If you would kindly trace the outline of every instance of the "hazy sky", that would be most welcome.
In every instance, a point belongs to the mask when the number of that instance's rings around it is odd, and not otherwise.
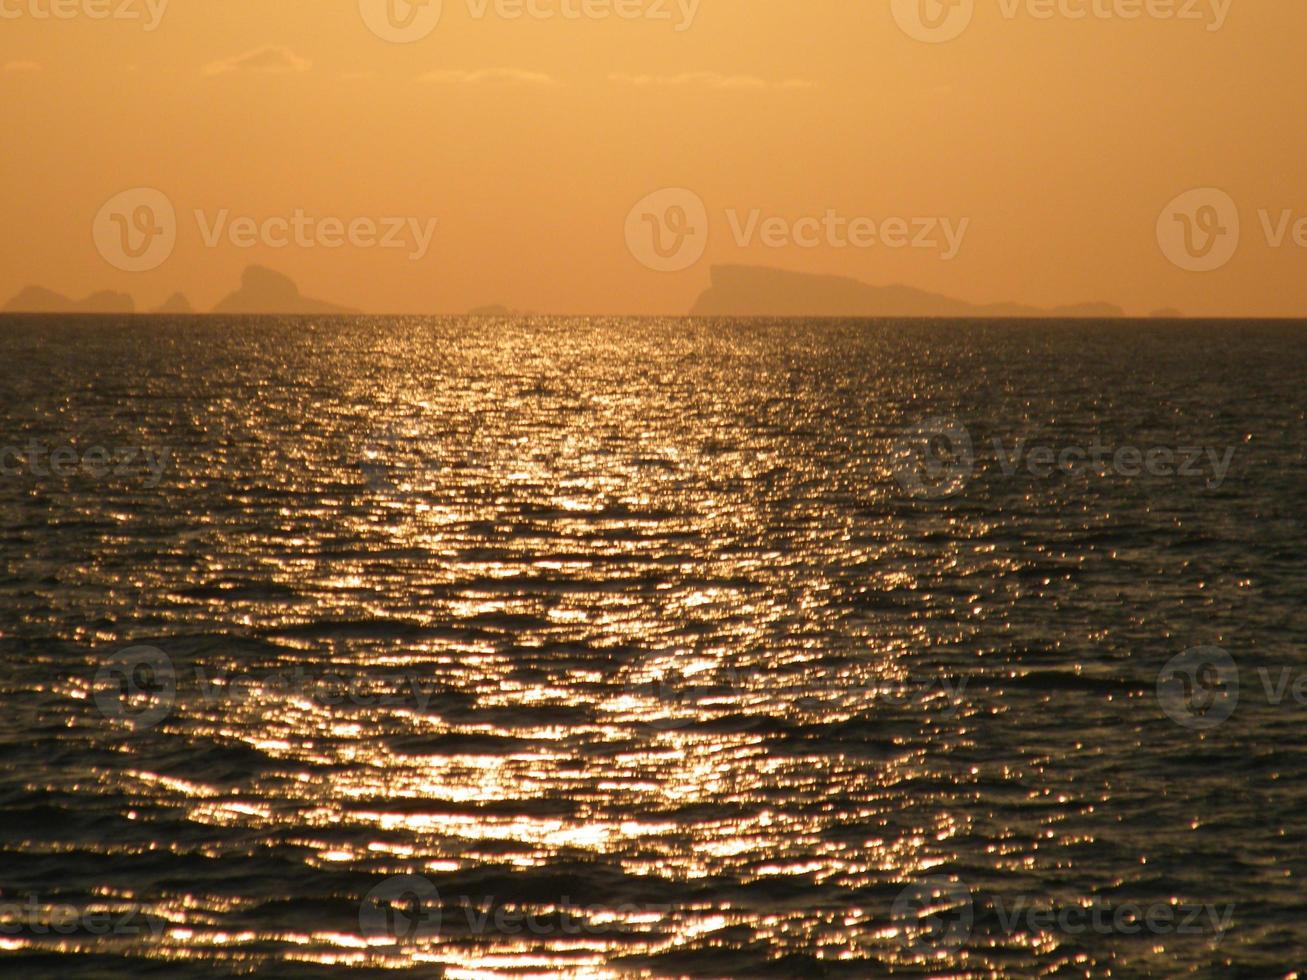
[[[901,0],[445,0],[440,9],[379,0],[0,0],[0,303],[29,283],[80,296],[105,287],[132,293],[144,308],[180,289],[200,308],[211,307],[254,261],[290,273],[307,294],[380,312],[457,312],[491,302],[543,312],[683,313],[707,284],[711,263],[744,262],[908,284],[974,301],[1016,300],[1043,305],[1105,299],[1138,314],[1171,305],[1191,314],[1307,314],[1307,222],[1307,144],[1307,86],[1301,79],[1307,5],[1289,0],[975,0]],[[130,273],[106,261],[92,229],[137,221],[134,210],[100,214],[119,193],[140,187],[155,189],[176,208],[175,248],[156,268]],[[660,233],[671,251],[700,217],[691,209],[630,214],[641,198],[666,187],[686,189],[704,204],[707,249],[685,269],[663,272],[631,235]],[[1163,212],[1176,197],[1195,188],[1220,188],[1229,198],[1192,197],[1190,217]],[[1166,257],[1187,230],[1195,272]],[[1238,210],[1238,249],[1233,244],[1228,200]],[[316,223],[291,231],[297,211]]]

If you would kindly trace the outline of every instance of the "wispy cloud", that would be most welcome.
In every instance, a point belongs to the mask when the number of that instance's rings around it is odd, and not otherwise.
[[[256,49],[232,58],[213,62],[204,68],[204,74],[211,76],[240,71],[267,73],[283,73],[304,72],[312,67],[312,62],[297,55],[287,47],[270,45]]]
[[[772,81],[749,75],[728,75],[716,72],[701,71],[667,75],[613,73],[608,76],[611,82],[642,87],[694,87],[720,90],[751,91],[795,90],[814,88],[814,82],[798,79]]]
[[[512,68],[491,68],[472,71],[450,69],[428,72],[418,77],[417,81],[430,84],[471,85],[486,83],[499,83],[541,85],[558,85],[558,81],[548,74]]]
[[[43,66],[37,62],[28,60],[16,60],[5,63],[1,70],[7,73],[25,73],[38,72],[43,70]]]

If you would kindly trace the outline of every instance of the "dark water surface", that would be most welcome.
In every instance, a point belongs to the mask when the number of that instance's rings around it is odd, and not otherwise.
[[[27,976],[392,976],[397,969],[448,977],[1288,976],[1307,951],[1307,666],[1305,421],[1307,366],[1302,327],[1288,324],[536,321],[0,318],[0,449],[0,563],[0,971]]]

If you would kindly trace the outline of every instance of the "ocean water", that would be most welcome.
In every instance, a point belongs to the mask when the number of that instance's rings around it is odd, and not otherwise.
[[[1291,975],[1307,951],[1307,690],[1305,350],[1301,325],[1265,323],[1003,323],[380,319],[140,319],[0,318],[0,534],[0,973],[27,976],[525,977],[1262,977]]]

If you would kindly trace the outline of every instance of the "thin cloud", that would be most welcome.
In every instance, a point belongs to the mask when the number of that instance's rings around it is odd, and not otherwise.
[[[669,75],[614,73],[609,75],[609,80],[616,83],[641,87],[693,87],[732,91],[768,91],[810,89],[814,87],[814,82],[798,79],[771,81],[748,75],[727,75],[715,72],[701,71]]]
[[[204,74],[210,76],[241,71],[265,73],[290,73],[307,71],[313,66],[310,60],[300,57],[286,47],[272,45],[256,49],[232,58],[214,62],[205,67]]]
[[[500,83],[542,85],[555,85],[560,84],[551,76],[543,73],[511,68],[492,68],[472,71],[460,70],[443,70],[428,72],[418,77],[417,82],[431,84],[473,85],[487,83]]]
[[[25,73],[38,72],[43,70],[43,66],[38,62],[27,60],[16,60],[4,64],[2,70],[7,73]]]

